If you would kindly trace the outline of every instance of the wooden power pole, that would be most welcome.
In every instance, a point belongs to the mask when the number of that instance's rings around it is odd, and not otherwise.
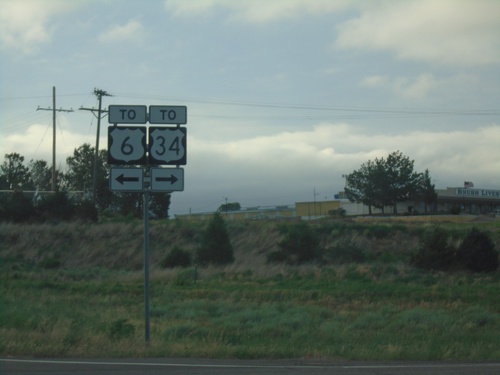
[[[57,87],[53,86],[53,103],[52,108],[42,108],[38,107],[37,110],[51,110],[53,113],[53,136],[52,159],[52,176],[51,189],[54,193],[57,189],[56,184],[56,112],[73,112],[73,109],[68,110],[64,109],[56,109],[56,88]]]
[[[105,96],[112,96],[112,95],[103,90],[100,90],[95,88],[94,93],[98,99],[98,105],[97,116],[95,113],[96,110],[93,108],[85,108],[81,107],[80,110],[87,110],[92,112],[97,118],[97,122],[96,143],[94,160],[93,173],[93,192],[94,204],[98,203],[97,202],[97,184],[98,162],[99,148],[100,126],[100,122],[103,116],[100,114],[104,113],[107,114],[108,110],[102,110],[102,97]]]

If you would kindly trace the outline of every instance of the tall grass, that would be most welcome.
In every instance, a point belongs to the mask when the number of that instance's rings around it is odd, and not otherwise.
[[[266,254],[277,249],[282,233],[276,223],[229,223],[228,229],[235,251],[235,263],[229,266],[164,270],[158,266],[168,250],[175,246],[194,252],[203,225],[177,222],[151,223],[151,345],[145,346],[144,339],[142,248],[142,229],[140,221],[83,226],[75,224],[20,226],[0,224],[0,356],[128,357],[133,356],[164,356],[238,358],[282,358],[311,357],[336,359],[419,360],[500,360],[500,272],[479,275],[463,272],[450,273],[422,271],[409,266],[406,260],[426,224],[403,227],[388,222],[371,226],[365,223],[327,222],[316,225],[324,244],[337,250],[343,242],[363,250],[364,259],[360,264],[347,260],[344,264],[288,266],[266,264]],[[487,225],[498,246],[499,225]],[[448,229],[458,234],[457,223]],[[61,262],[56,269],[52,259]]]
[[[148,349],[144,344],[143,327],[143,289],[141,273],[95,270],[77,278],[71,271],[37,270],[19,272],[14,275],[4,272],[1,281],[0,355],[21,356],[155,356],[267,358],[315,357],[353,359],[478,360],[500,360],[499,276],[454,276],[425,273],[401,266],[386,274],[375,268],[352,265],[332,268],[289,269],[270,278],[256,277],[250,273],[236,274],[226,268],[201,271],[197,282],[181,285],[175,282],[181,271],[155,271],[151,281],[151,344]]]

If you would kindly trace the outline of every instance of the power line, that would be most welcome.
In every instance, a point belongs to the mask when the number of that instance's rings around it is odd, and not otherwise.
[[[32,155],[31,159],[34,159],[36,154],[38,151],[40,147],[44,140],[48,130],[51,126],[50,121],[46,128],[44,133],[37,147],[33,153],[33,157]]]
[[[203,98],[173,97],[158,95],[144,94],[118,93],[118,97],[136,99],[148,99],[189,103],[212,104],[227,106],[247,107],[267,109],[284,109],[294,111],[310,111],[310,114],[297,113],[272,115],[259,114],[249,115],[205,114],[192,114],[191,117],[218,118],[288,120],[347,119],[381,119],[388,118],[392,119],[405,118],[454,117],[454,116],[465,117],[477,117],[500,116],[500,111],[496,109],[485,108],[479,109],[410,108],[347,106],[310,105],[286,103],[247,101]],[[35,96],[31,97],[22,97],[0,98],[4,100],[38,98],[43,96]],[[97,110],[93,108],[85,108],[83,107],[79,109],[93,111],[94,115]],[[84,94],[68,94],[62,96],[80,96]],[[319,111],[325,114],[313,113]],[[103,109],[102,113],[106,113]]]
[[[280,109],[307,110],[341,112],[357,112],[366,113],[389,114],[426,115],[439,115],[484,116],[495,116],[500,115],[500,111],[491,109],[440,109],[424,108],[420,109],[416,108],[396,108],[344,106],[323,106],[283,103],[261,102],[241,101],[200,98],[176,98],[151,95],[147,95],[122,93],[117,95],[127,98],[140,99],[149,99],[166,100],[187,102],[207,104],[214,104],[234,106],[241,106]]]
[[[8,101],[11,100],[27,100],[32,99],[49,98],[52,96],[48,95],[41,95],[39,96],[28,96],[8,97],[0,97],[0,100],[4,100]],[[80,96],[88,95],[85,93],[77,93],[75,94],[68,94],[58,95],[61,97]]]

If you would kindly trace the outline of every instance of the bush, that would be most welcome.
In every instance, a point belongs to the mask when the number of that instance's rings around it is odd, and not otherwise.
[[[284,263],[288,261],[288,254],[285,252],[281,250],[277,250],[268,254],[266,258],[268,263]]]
[[[192,263],[191,254],[177,246],[175,246],[167,255],[161,262],[161,266],[165,268],[184,267],[189,267]]]
[[[98,220],[98,211],[93,202],[89,200],[85,200],[75,205],[74,210],[74,218],[86,222],[91,222],[96,223]]]
[[[6,196],[5,196],[0,199],[0,212],[2,213],[1,218],[2,220],[16,222],[16,223],[28,221],[33,217],[35,212],[33,204],[30,198],[29,198],[21,192],[15,192]]]
[[[473,228],[467,235],[459,248],[458,252],[461,263],[469,270],[475,272],[495,272],[499,267],[498,251],[496,250],[493,242],[487,233],[481,231],[475,228]]]
[[[41,268],[46,269],[57,269],[61,267],[62,266],[62,262],[58,259],[54,257],[49,257],[42,260],[41,260],[39,264]]]
[[[224,220],[219,213],[215,213],[207,228],[203,234],[198,252],[198,260],[199,264],[204,265],[211,264],[222,265],[234,262],[234,258],[233,251],[226,228]]]
[[[117,340],[130,337],[135,334],[135,328],[133,324],[128,323],[128,319],[119,319],[112,322],[109,328],[109,337],[112,339]]]
[[[66,192],[54,192],[56,193],[43,197],[39,204],[38,203],[37,208],[43,220],[59,220],[63,221],[71,219],[75,208],[68,196]]]
[[[326,250],[324,256],[325,260],[334,263],[338,264],[353,263],[361,263],[365,261],[365,255],[363,249],[353,241],[350,239],[346,239],[339,242],[332,247]]]
[[[315,260],[320,257],[318,234],[305,222],[300,222],[285,229],[286,234],[283,240],[278,245],[281,251],[273,253],[268,256],[268,260],[273,261],[284,261],[290,264],[301,264]]]
[[[432,270],[447,270],[455,263],[456,257],[454,248],[448,244],[448,235],[442,228],[437,227],[428,230],[424,232],[422,241],[417,251],[412,258],[412,264],[420,268]]]

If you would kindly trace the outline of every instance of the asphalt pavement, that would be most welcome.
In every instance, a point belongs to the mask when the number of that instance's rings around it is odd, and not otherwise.
[[[278,375],[287,374],[328,375],[379,375],[383,374],[420,375],[463,375],[467,374],[480,375],[495,375],[500,374],[500,362],[481,363],[457,362],[334,362],[315,360],[279,360],[275,361],[263,360],[252,361],[232,360],[178,359],[47,359],[26,359],[0,358],[0,374],[5,375],[91,374],[96,375],[130,375],[135,374],[158,375],[194,375],[198,374],[209,375],[250,374],[257,375]]]

